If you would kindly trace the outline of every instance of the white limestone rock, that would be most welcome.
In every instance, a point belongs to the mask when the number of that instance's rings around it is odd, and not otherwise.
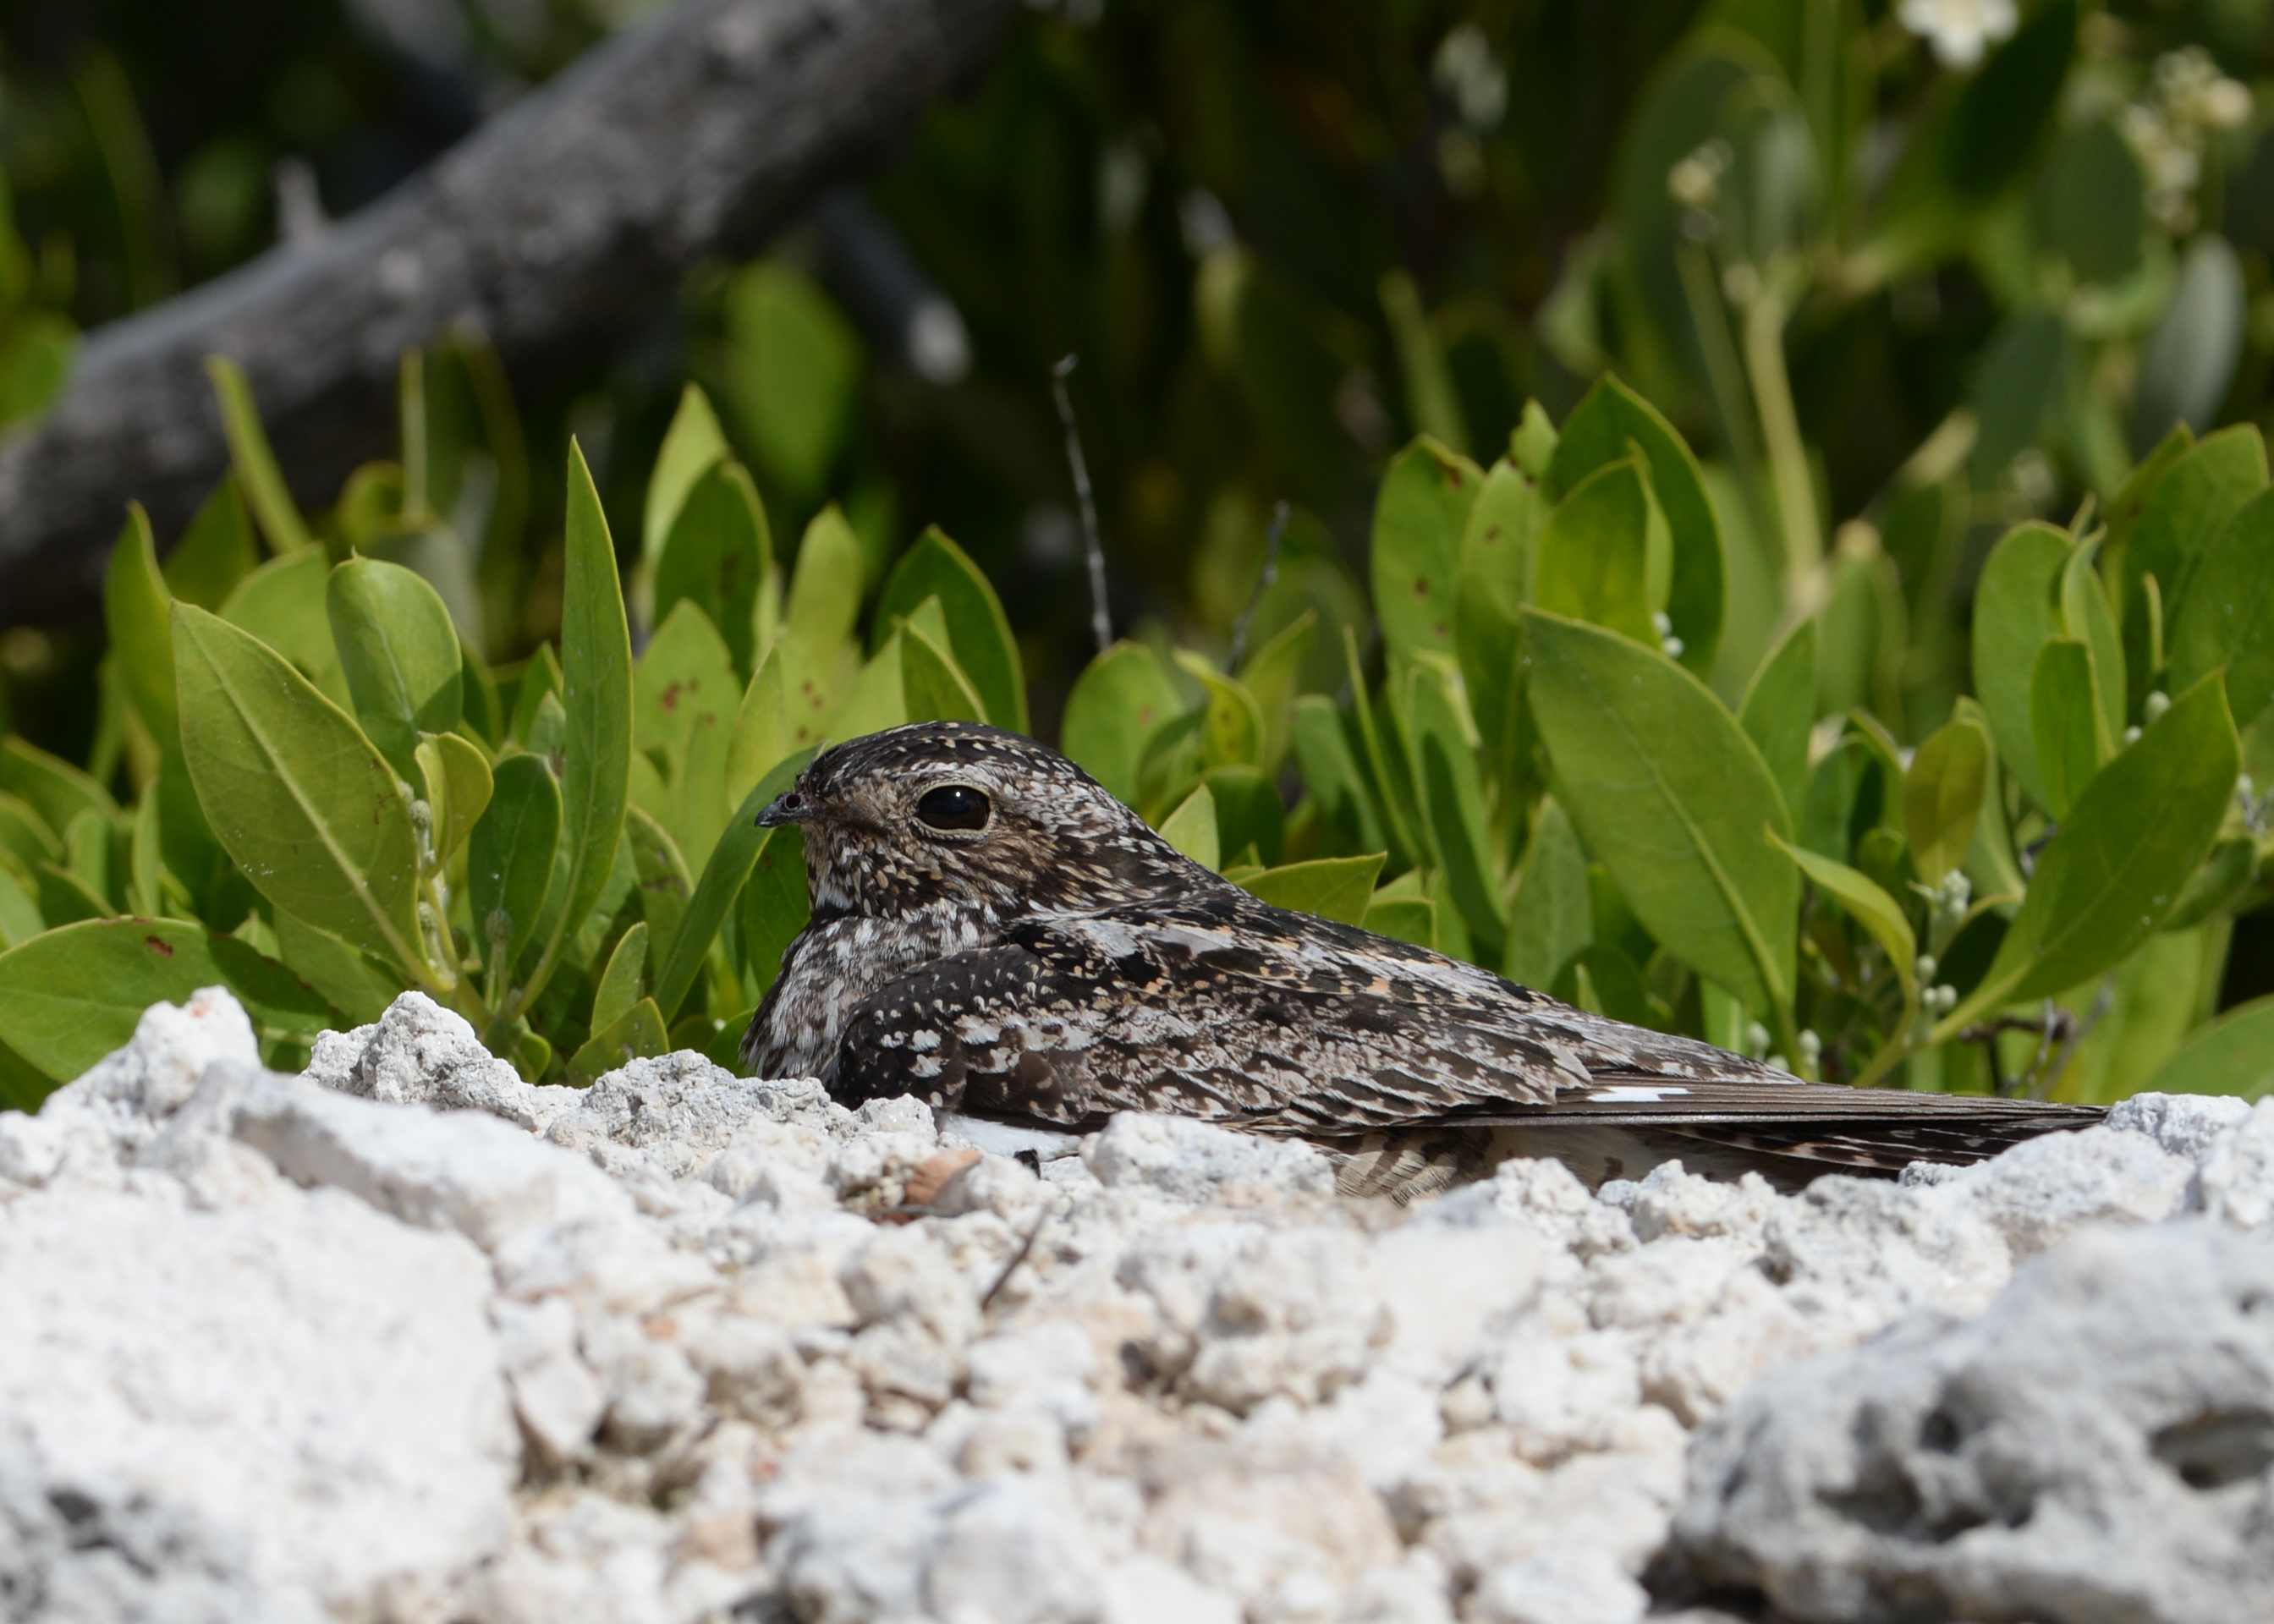
[[[1555,1162],[1523,1162],[1413,1209],[1340,1200],[1317,1150],[1177,1119],[1124,1116],[1078,1147],[1001,1142],[910,1099],[839,1107],[814,1079],[741,1080],[691,1053],[632,1063],[583,1091],[524,1086],[452,1013],[410,994],[372,1026],[323,1038],[306,1079],[263,1072],[242,1011],[215,992],[147,1014],[132,1042],[30,1116],[0,1114],[0,1592],[29,1620],[359,1618],[372,1624],[1448,1624],[1451,1619],[1630,1624],[1651,1605],[1693,1433],[1763,1462],[1770,1482],[1813,1484],[1777,1429],[1728,1420],[1856,1397],[1856,1387],[1809,1387],[1811,1358],[1866,1363],[1928,1324],[1927,1350],[1970,1335],[2019,1372],[2033,1336],[2090,1341],[2088,1306],[2031,1285],[2081,1247],[2210,1234],[2246,1246],[2274,1219],[2274,1107],[2164,1097],[2129,1101],[2104,1129],[2039,1141],[1972,1170],[1916,1169],[1898,1184],[1827,1177],[1796,1197],[1664,1166],[1593,1193]],[[1792,1586],[1811,1557],[1726,1519],[1738,1584]],[[2255,1424],[2218,1422],[2165,1439],[2198,1476],[2255,1461]],[[2041,1504],[2120,1504],[2059,1476],[2093,1465],[2074,1441],[2043,1458]],[[1841,1605],[1860,1620],[1911,1581],[1883,1567]],[[2185,1553],[2220,1568],[2219,1511]],[[2240,1363],[2217,1415],[2250,1417]],[[2143,1329],[2108,1358],[2157,1365]],[[2149,1544],[2138,1562],[2161,1575],[2180,1548]]]
[[[2029,1266],[1985,1316],[1968,1324],[1932,1312],[1912,1316],[1864,1346],[1791,1369],[1738,1402],[1699,1435],[1690,1491],[1675,1524],[1676,1549],[1690,1575],[1712,1585],[1752,1588],[1794,1619],[1884,1624],[1916,1617],[2133,1619],[2147,1624],[2210,1624],[2274,1613],[2274,1528],[2264,1515],[2274,1472],[2274,1250],[2200,1220],[2133,1231],[2102,1229],[2078,1237]]]
[[[404,1226],[352,1197],[323,1190],[236,1212],[200,1211],[160,1185],[136,1191],[53,1187],[0,1207],[0,1569],[10,1617],[31,1621],[409,1617],[439,1602],[508,1538],[520,1458],[489,1309],[489,1269],[460,1236]]]

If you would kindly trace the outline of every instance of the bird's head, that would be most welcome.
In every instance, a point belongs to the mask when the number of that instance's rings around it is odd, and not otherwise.
[[[1073,913],[1116,906],[1191,880],[1199,870],[1066,757],[1020,735],[982,724],[937,721],[913,724],[852,740],[822,753],[757,818],[761,827],[801,827],[815,917],[898,917],[938,904],[990,909],[1001,919],[1036,907]]]

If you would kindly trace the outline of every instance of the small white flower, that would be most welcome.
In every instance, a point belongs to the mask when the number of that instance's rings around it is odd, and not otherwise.
[[[2143,703],[2142,710],[2146,721],[2151,724],[2159,719],[2171,709],[2172,701],[2168,694],[2161,690],[2150,692]]]
[[[2007,38],[2014,32],[2019,20],[2014,0],[1903,0],[1896,13],[1903,28],[1927,41],[1939,62],[1946,68],[1970,69],[1980,64],[1989,43]]]

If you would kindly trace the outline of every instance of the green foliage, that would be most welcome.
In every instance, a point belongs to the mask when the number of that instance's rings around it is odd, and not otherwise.
[[[237,369],[212,365],[234,468],[180,538],[129,515],[104,584],[109,642],[92,743],[68,763],[10,739],[0,757],[0,1089],[26,1102],[117,1041],[144,1001],[216,981],[238,989],[276,1056],[416,985],[459,1009],[531,1075],[579,1079],[670,1043],[727,1054],[806,914],[801,838],[751,820],[824,742],[920,717],[1058,721],[1065,750],[1181,848],[1264,898],[1460,954],[1598,1011],[1750,1049],[1813,1077],[2109,1099],[2142,1085],[2266,1092],[2264,1009],[2213,1013],[2234,921],[2266,905],[2274,731],[2274,521],[2263,440],[2266,149],[2197,36],[2240,79],[2253,45],[2201,7],[2114,27],[2064,0],[2036,5],[1975,64],[1942,61],[1886,6],[1609,7],[1592,79],[1571,64],[1559,7],[1481,14],[1456,51],[1433,11],[1267,15],[1170,0],[1110,11],[1090,34],[1039,17],[974,104],[937,111],[874,198],[968,320],[976,375],[953,390],[920,384],[785,253],[697,278],[684,302],[692,385],[546,403],[527,437],[486,349],[457,335],[403,362],[398,459],[358,470],[328,512],[296,508]],[[1076,387],[1127,637],[1092,660],[1079,568],[1008,550],[1064,498],[1037,360],[1080,348]],[[65,256],[26,248],[0,229],[0,420],[67,342]],[[91,249],[133,302],[169,284],[162,232]],[[1282,493],[1298,505],[1267,589],[1262,519]],[[560,422],[609,425],[591,469]],[[903,549],[896,509],[953,518]],[[88,117],[132,120],[132,101],[89,94]]]

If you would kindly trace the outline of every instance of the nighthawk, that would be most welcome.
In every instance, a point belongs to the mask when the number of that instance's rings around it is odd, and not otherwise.
[[[1912,1161],[1973,1162],[2038,1133],[2094,1121],[2097,1110],[2019,1101],[1809,1084],[1710,1045],[1592,1015],[1465,963],[1362,929],[1269,906],[1178,853],[1071,761],[1027,738],[987,726],[932,721],[857,738],[821,754],[757,822],[802,827],[812,913],[745,1035],[741,1056],[760,1076],[817,1076],[840,1103],[910,1094],[1007,1138],[1081,1134],[1122,1110],[1163,1112],[1315,1141],[1335,1157],[1345,1192],[1412,1197],[1480,1173],[1508,1155],[1556,1155],[1590,1181],[1638,1174],[1668,1156],[1724,1177],[1756,1168],[1788,1188],[1829,1170],[1892,1172]]]

